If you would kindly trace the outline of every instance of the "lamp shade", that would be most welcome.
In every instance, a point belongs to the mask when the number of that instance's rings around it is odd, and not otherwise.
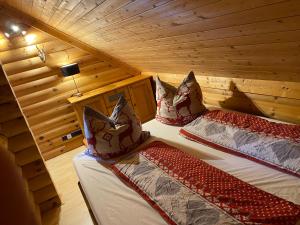
[[[65,65],[60,68],[62,73],[64,77],[73,76],[71,75],[79,74],[80,72],[78,63],[75,63],[71,64]]]

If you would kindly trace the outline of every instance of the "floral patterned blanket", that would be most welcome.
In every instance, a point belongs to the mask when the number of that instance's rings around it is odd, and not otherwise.
[[[138,192],[169,224],[206,225],[236,224],[275,225],[296,225],[300,220],[300,206],[270,194],[236,178],[229,174],[210,165],[205,162],[186,153],[176,148],[159,141],[153,141],[137,153],[130,154],[118,162],[112,165],[113,171],[124,181]]]

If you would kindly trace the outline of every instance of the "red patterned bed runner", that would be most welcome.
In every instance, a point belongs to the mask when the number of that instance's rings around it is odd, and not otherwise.
[[[233,125],[243,129],[247,129],[253,132],[263,133],[266,135],[271,135],[276,137],[292,139],[292,140],[300,142],[300,125],[286,124],[271,122],[265,119],[255,116],[238,112],[230,112],[219,110],[215,110],[211,111],[207,111],[203,116],[203,117],[225,124]]]
[[[142,150],[139,153],[156,165],[170,176],[176,179],[187,187],[199,194],[208,201],[217,206],[244,224],[277,225],[295,225],[300,219],[300,206],[280,198],[257,188],[225,172],[210,165],[205,162],[160,141],[156,141],[151,143]]]

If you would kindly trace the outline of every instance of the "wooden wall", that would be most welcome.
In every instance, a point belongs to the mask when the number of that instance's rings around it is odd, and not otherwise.
[[[59,1],[55,0],[41,1],[29,1],[33,4],[27,4],[28,0],[5,1],[10,5],[39,20],[71,35],[79,40],[105,52],[144,72],[173,74],[164,77],[171,81],[179,77],[174,74],[185,74],[192,70],[203,79],[209,79],[205,90],[210,92],[210,103],[215,102],[214,105],[229,98],[235,92],[228,88],[233,80],[237,85],[239,89],[239,96],[244,93],[261,105],[263,100],[263,110],[266,115],[290,121],[299,122],[298,109],[300,73],[300,7],[299,0],[165,0],[149,0],[79,1]],[[235,103],[226,101],[226,105]],[[297,94],[286,95],[287,92]]]
[[[196,74],[196,78],[200,85],[203,96],[205,106],[220,107],[267,117],[294,123],[300,123],[300,86],[299,82],[281,81],[275,81],[254,79],[219,77],[215,77],[199,75]],[[173,74],[145,72],[144,74],[148,75],[159,76],[160,79],[174,86],[178,86],[187,75],[188,74]]]
[[[198,74],[203,73],[207,76],[232,77],[290,81],[299,81],[300,61],[299,53],[300,37],[300,7],[299,0],[146,0],[82,1],[78,0],[70,1],[59,1],[55,0],[41,1],[29,1],[33,4],[27,4],[28,0],[11,0],[7,3],[48,24],[116,57],[141,70],[139,71],[173,73],[186,73],[190,70],[194,70]]]
[[[28,190],[29,196],[32,198],[38,214],[46,211],[61,204],[56,190],[48,172],[44,164],[42,157],[25,120],[9,84],[5,76],[1,67],[0,68],[0,138],[1,146],[2,148],[5,141],[5,149],[9,151],[14,159],[16,165],[16,169],[20,170],[24,178],[24,183]]]
[[[70,45],[52,36],[33,28],[29,28],[28,34],[37,36],[34,43],[28,44],[23,37],[19,37],[8,40],[2,37],[0,47],[0,60],[16,95],[41,151],[45,159],[48,159],[75,148],[82,145],[82,135],[76,137],[67,141],[62,140],[63,136],[80,128],[72,107],[67,100],[75,92],[75,87],[72,77],[64,78],[61,73],[59,67],[65,64],[76,62],[79,63],[81,73],[75,76],[76,81],[79,88],[82,93],[86,92],[110,83],[124,79],[136,74],[127,70],[115,63],[106,61],[106,58],[99,59],[96,54],[91,53]],[[47,55],[46,63],[44,63],[38,58],[35,44],[44,49]],[[16,18],[7,19],[7,17],[2,16],[0,20],[5,21],[13,20]]]

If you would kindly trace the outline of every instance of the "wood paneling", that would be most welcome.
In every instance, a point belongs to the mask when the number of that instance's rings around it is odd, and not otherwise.
[[[133,107],[136,113],[143,123],[144,122],[149,121],[155,117],[156,107],[156,106],[151,85],[151,83],[149,80],[146,82],[138,82],[131,85],[129,89],[130,94]]]
[[[84,93],[111,83],[137,75],[139,73],[114,59],[103,54],[57,31],[50,31],[50,35],[31,27],[27,33],[37,36],[32,44],[28,44],[23,37],[17,37],[9,40],[5,39],[0,47],[0,60],[11,84],[34,135],[36,141],[45,159],[51,158],[82,145],[82,136],[77,137],[67,141],[63,141],[62,137],[80,128],[74,112],[66,99],[76,92],[74,83],[71,77],[64,78],[61,73],[59,67],[65,64],[76,62],[79,63],[81,73],[75,76],[76,81],[80,91]],[[15,110],[18,107],[16,103],[7,102],[6,94],[7,90],[6,86],[1,87],[0,102],[4,102],[0,107],[0,123],[3,117],[1,107],[5,108],[8,113],[9,110],[9,116],[13,118],[20,115],[19,111]],[[14,152],[24,148],[30,148],[34,143],[25,143],[21,141],[27,138],[27,133],[18,134],[18,130],[9,126],[14,124],[3,124],[10,128],[5,131],[9,134],[16,134],[13,140],[14,146]],[[38,58],[35,44],[44,49],[47,55],[46,63],[44,63]],[[8,21],[17,21],[21,18],[9,17],[1,15],[0,20],[2,24]],[[41,29],[46,25],[41,26],[38,22],[34,22],[34,25]],[[51,35],[56,35],[64,40],[63,41],[55,37]],[[21,163],[28,160],[26,155]],[[17,128],[22,129],[22,122]]]
[[[276,81],[252,79],[222,77],[200,76],[196,74],[196,78],[200,85],[205,105],[209,106],[220,107],[245,112],[277,119],[280,120],[300,124],[300,87],[299,82],[284,81]],[[156,74],[145,72],[144,75],[158,75],[161,80],[175,86],[178,86],[186,76],[186,74],[172,74],[160,73]]]
[[[38,1],[32,1],[33,4],[24,6],[25,0],[16,0],[14,1],[6,1],[9,5],[18,9],[49,25],[74,37],[79,40],[111,55],[142,71],[170,73],[186,73],[192,70],[205,76],[236,77],[255,79],[289,81],[300,81],[299,75],[300,67],[299,47],[300,29],[300,5],[298,0],[158,0],[143,0],[85,1],[81,0],[69,1],[48,0],[46,3]]]
[[[152,77],[148,75],[149,76],[144,76],[140,75],[111,84],[91,91],[86,93],[80,97],[72,97],[67,100],[73,105],[73,106],[82,131],[84,128],[83,114],[85,106],[89,106],[102,113],[107,116],[111,115],[118,101],[120,96],[124,97],[129,105],[134,109],[136,115],[139,119],[142,124],[154,118],[155,117],[156,107],[152,89],[151,84]]]
[[[205,94],[205,100],[207,104],[216,105],[233,108],[239,106],[241,110],[260,112],[268,116],[289,121],[299,122],[299,116],[300,48],[300,5],[298,0],[152,0],[142,0],[86,1],[82,0],[66,1],[49,0],[45,2],[34,1],[29,5],[24,6],[25,0],[6,1],[9,5],[18,9],[40,21],[68,34],[84,43],[123,61],[135,68],[151,74],[164,73],[163,77],[170,82],[176,83],[184,77],[176,74],[187,74],[190,70],[194,70]],[[38,104],[34,106],[28,106],[26,110],[31,112],[33,121],[40,121],[35,115],[47,106]],[[46,79],[47,84],[37,83],[45,86],[52,81],[50,76],[46,71],[40,76]],[[43,94],[37,86],[36,91],[27,95],[39,97]],[[59,103],[60,111],[71,112],[70,109]],[[24,61],[21,65],[25,68],[35,68],[35,64],[28,65]],[[24,94],[31,91],[25,86],[18,92]],[[45,37],[41,38],[51,46],[52,42]],[[245,101],[246,97],[256,104]],[[12,72],[18,68],[11,67]],[[259,105],[260,109],[256,109],[255,105]],[[59,96],[55,101],[60,102]],[[48,102],[51,106],[56,103]],[[46,118],[46,114],[40,117]],[[232,101],[227,99],[237,99]]]
[[[17,101],[2,69],[0,66],[0,75],[1,79],[0,89],[5,88],[5,93],[7,101],[0,102],[1,113],[0,128],[0,137],[1,151],[3,146],[3,140],[6,139],[5,147],[5,151],[9,151],[14,159],[16,169],[21,171],[24,178],[24,181],[28,191],[29,196],[33,199],[33,204],[37,206],[37,214],[45,212],[46,208],[40,208],[43,204],[55,196],[55,204],[48,208],[47,210],[55,206],[60,205],[60,200],[53,183],[46,168],[39,150],[37,146],[20,109]],[[51,194],[47,191],[51,189]]]

